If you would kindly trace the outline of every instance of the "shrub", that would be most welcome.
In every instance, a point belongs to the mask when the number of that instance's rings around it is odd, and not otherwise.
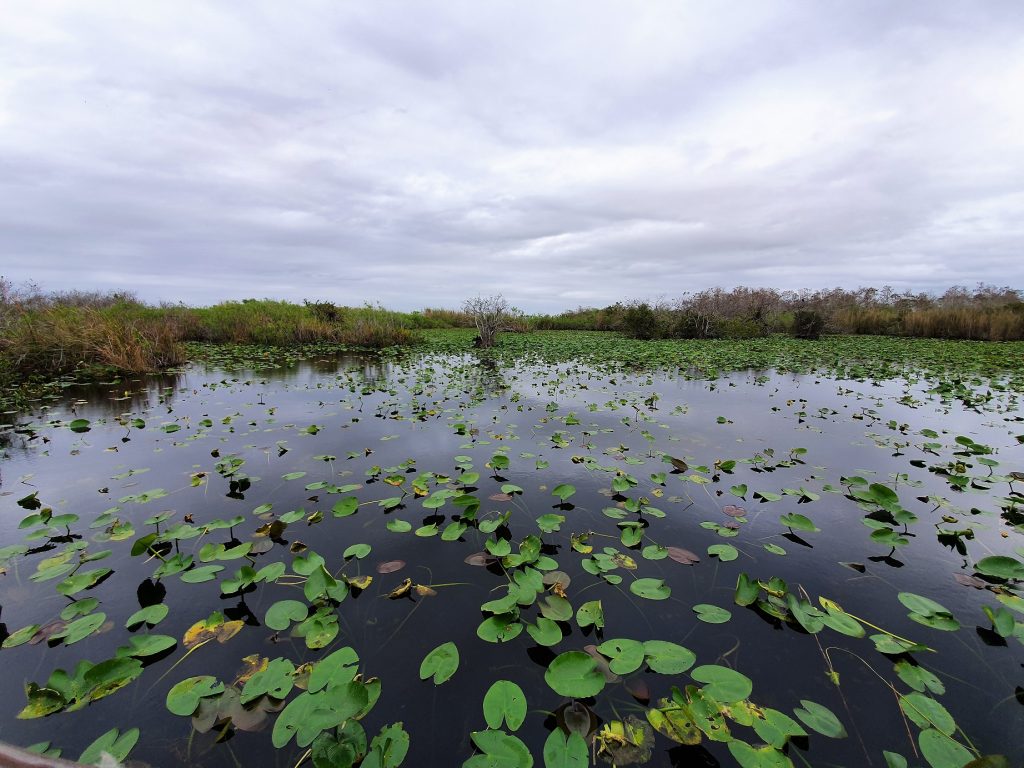
[[[330,302],[304,300],[304,305],[316,319],[327,322],[335,322],[341,320],[341,313],[340,309]]]
[[[734,339],[748,339],[757,338],[768,335],[768,330],[764,325],[751,318],[737,317],[721,321],[718,325],[716,336],[721,338]]]
[[[521,313],[507,302],[499,293],[498,295],[468,299],[463,304],[462,311],[473,318],[478,333],[477,344],[481,347],[490,347],[494,345],[498,332],[507,328],[514,319],[519,317]]]
[[[815,340],[819,338],[825,326],[825,318],[818,312],[813,310],[803,309],[798,309],[793,313],[792,328],[791,332],[794,337],[804,339]]]
[[[627,335],[637,339],[646,340],[658,338],[664,335],[659,323],[657,314],[653,308],[645,302],[629,304],[622,315],[622,329]]]
[[[692,339],[700,339],[713,338],[718,335],[718,324],[711,316],[691,310],[683,310],[676,313],[671,335],[677,338]]]

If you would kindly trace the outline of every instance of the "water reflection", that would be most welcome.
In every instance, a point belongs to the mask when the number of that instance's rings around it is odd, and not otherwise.
[[[113,575],[93,590],[112,626],[78,645],[5,649],[18,672],[0,680],[5,738],[25,744],[52,736],[53,724],[70,717],[77,726],[60,734],[71,755],[111,721],[144,727],[138,757],[149,762],[223,766],[266,764],[269,734],[234,733],[230,751],[166,713],[163,700],[175,680],[208,673],[230,683],[244,655],[284,656],[298,663],[320,657],[297,638],[262,626],[269,605],[302,594],[295,586],[260,584],[223,596],[220,585],[243,565],[290,564],[302,545],[326,556],[333,572],[375,576],[366,590],[353,590],[338,609],[342,643],[357,648],[365,673],[382,677],[383,699],[366,724],[372,735],[384,723],[404,721],[414,743],[407,765],[447,768],[470,756],[468,733],[481,727],[480,701],[493,679],[512,679],[525,690],[532,713],[520,735],[538,757],[550,727],[542,713],[566,709],[542,678],[555,654],[615,637],[666,639],[691,647],[702,663],[735,666],[754,679],[754,701],[790,712],[802,697],[827,703],[858,727],[871,746],[908,751],[899,714],[871,671],[849,654],[869,656],[873,669],[890,679],[892,663],[861,640],[830,634],[825,643],[842,676],[847,712],[827,674],[819,638],[753,607],[740,608],[732,602],[738,572],[766,580],[775,576],[892,630],[924,638],[937,650],[924,661],[941,672],[958,722],[983,748],[1020,755],[1024,732],[1019,648],[977,625],[988,593],[952,581],[967,562],[928,530],[940,514],[916,498],[950,494],[942,477],[908,464],[919,453],[909,437],[925,427],[993,443],[1008,462],[1015,453],[991,413],[961,412],[927,393],[927,384],[837,382],[815,377],[740,372],[714,381],[682,380],[666,372],[606,373],[577,364],[507,366],[483,354],[386,362],[372,355],[324,358],[257,372],[191,369],[169,377],[72,391],[70,399],[20,423],[35,425],[30,433],[6,433],[0,545],[20,541],[18,498],[35,489],[44,504],[79,515],[90,549],[110,549]],[[43,721],[17,721],[24,685],[82,658],[107,659],[124,640],[123,620],[138,608],[162,604],[172,610],[155,631],[180,639],[191,624],[215,611],[247,625],[229,644],[204,646],[163,679],[183,653],[146,662],[153,667],[133,687],[74,714]],[[545,535],[543,549],[570,577],[574,608],[590,598],[602,600],[605,629],[564,621],[564,639],[554,649],[534,644],[527,633],[502,646],[483,642],[477,634],[482,605],[506,587],[509,578],[496,559],[477,569],[465,561],[493,541],[517,546],[546,512],[566,517],[559,534]],[[200,524],[242,516],[244,523],[179,545],[195,557],[207,543],[262,542],[205,585],[153,577],[157,559],[125,555],[158,511]],[[901,474],[900,494],[923,520],[900,550],[873,544],[857,503],[823,488],[854,472],[884,483]],[[439,534],[460,513],[450,500],[433,510],[408,489],[420,474],[457,478],[462,471],[478,472],[479,519],[510,516],[491,533],[469,527],[450,542]],[[33,555],[0,582],[4,624],[12,628],[52,621],[63,605],[48,584],[28,580],[42,555]],[[638,711],[638,682],[655,702],[686,679],[643,673],[612,683],[591,705],[601,721]],[[638,566],[615,589],[586,569],[569,536],[592,531],[591,545],[628,551]],[[899,590],[934,596],[964,621],[958,633],[931,632],[910,621],[895,596]],[[812,738],[790,748],[816,764],[866,764],[856,734],[846,741]],[[733,765],[723,745],[673,746],[660,738],[651,765]],[[453,640],[463,657],[458,675],[441,690],[419,680],[419,665],[427,650]],[[641,494],[666,516],[644,520],[642,544],[628,549],[609,510]],[[125,542],[102,542],[86,525],[114,506],[135,530]],[[636,600],[627,588],[635,576],[664,579],[672,594],[664,601]],[[696,565],[644,558],[643,547],[654,543],[691,549],[701,558]],[[274,538],[253,538],[263,518],[303,511]],[[694,617],[696,603],[712,603],[733,613],[727,624],[711,626]],[[797,495],[761,503],[754,492],[807,488],[823,498],[811,505]],[[820,532],[789,531],[779,516],[796,510],[815,519]],[[407,577],[435,593],[386,599]],[[94,422],[86,434],[45,422],[74,415]],[[996,522],[970,544],[1005,550]],[[731,563],[709,555],[708,546],[735,543],[739,555]],[[732,536],[726,503],[743,505],[747,519]],[[345,494],[361,502],[351,514],[335,517],[331,508]],[[573,483],[576,493],[563,504],[551,494],[557,482]],[[630,475],[638,484],[618,494],[608,490],[613,478]],[[409,564],[399,572],[378,573],[373,564],[398,559]],[[365,560],[342,554],[356,542],[373,548]],[[144,430],[117,423],[125,413],[147,422]],[[485,467],[499,451],[509,458],[508,468]],[[685,462],[685,470],[660,461],[662,452]],[[156,488],[167,494],[141,503],[138,495]],[[294,766],[301,749],[273,758]],[[978,493],[958,505],[978,504],[995,496]],[[394,534],[386,525],[401,520],[411,530]],[[750,484],[743,500],[730,491],[737,483]],[[765,542],[783,548],[784,556],[764,550]],[[525,620],[536,621],[536,609],[523,607]],[[406,492],[393,506],[379,503]],[[326,485],[353,487],[333,494]]]

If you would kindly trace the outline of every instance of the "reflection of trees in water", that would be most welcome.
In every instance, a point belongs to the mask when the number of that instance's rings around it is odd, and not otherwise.
[[[470,369],[476,375],[471,375],[471,380],[476,384],[474,388],[486,397],[498,397],[506,393],[510,386],[505,377],[505,370],[495,358],[485,353],[475,352],[473,356],[475,365]]]
[[[123,379],[116,382],[76,384],[65,390],[65,397],[55,403],[56,407],[64,408],[82,417],[93,419],[116,417],[129,412],[138,413],[158,404],[166,404],[172,402],[184,377],[180,374],[163,373],[150,375],[140,379]]]

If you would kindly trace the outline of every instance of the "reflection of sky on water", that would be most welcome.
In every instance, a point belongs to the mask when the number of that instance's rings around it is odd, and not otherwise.
[[[970,553],[1011,552],[1017,533],[1003,540],[995,492],[952,493],[941,476],[909,464],[918,457],[930,465],[948,462],[957,434],[991,446],[1008,468],[1021,468],[1013,413],[973,412],[927,394],[925,383],[837,381],[820,376],[736,373],[711,382],[659,374],[608,374],[575,364],[494,366],[433,356],[399,364],[364,358],[310,361],[258,374],[190,369],[174,377],[71,389],[67,402],[20,421],[34,428],[13,436],[0,469],[0,543],[19,541],[17,499],[34,490],[56,513],[75,512],[85,524],[126,496],[161,487],[169,494],[149,504],[119,504],[140,532],[146,517],[167,509],[200,521],[244,515],[236,535],[245,540],[259,523],[250,512],[267,502],[278,512],[323,509],[327,519],[315,527],[294,523],[283,535],[288,542],[302,541],[340,568],[342,549],[360,541],[374,546],[368,561],[350,563],[346,573],[372,573],[376,562],[401,558],[408,566],[340,605],[341,641],[357,649],[368,672],[382,677],[385,694],[365,723],[370,731],[401,719],[413,738],[408,765],[449,767],[469,756],[468,732],[483,727],[479,703],[493,679],[513,679],[525,689],[532,710],[553,709],[560,703],[541,677],[551,652],[534,646],[526,634],[506,646],[490,646],[475,636],[480,604],[494,597],[502,578],[462,562],[487,538],[471,529],[460,543],[389,533],[374,503],[340,521],[329,516],[334,498],[303,486],[314,481],[365,483],[357,493],[363,502],[397,495],[392,487],[366,479],[367,470],[415,459],[416,472],[454,473],[454,455],[469,455],[480,472],[481,515],[508,508],[513,542],[536,530],[534,519],[548,511],[566,515],[555,557],[574,580],[568,592],[575,605],[601,598],[606,616],[605,638],[670,639],[697,651],[699,663],[727,662],[754,679],[753,701],[789,712],[805,697],[825,704],[860,731],[844,741],[810,738],[811,763],[868,764],[858,742],[863,738],[876,765],[884,748],[911,754],[898,709],[872,668],[890,680],[892,664],[870,644],[828,631],[811,637],[732,604],[736,574],[782,578],[894,632],[927,643],[939,653],[918,655],[948,686],[942,700],[980,747],[1022,758],[1024,709],[1012,696],[1023,682],[1020,644],[991,648],[981,604],[996,605],[991,594],[961,587],[952,578],[966,563],[933,536],[939,513],[915,496],[946,496],[978,532]],[[162,699],[175,680],[200,673],[229,678],[247,653],[317,659],[292,637],[269,643],[270,631],[258,626],[269,604],[294,592],[278,584],[238,597],[220,598],[216,583],[189,587],[173,577],[161,583],[171,614],[155,631],[180,637],[189,624],[219,608],[252,624],[227,646],[201,650],[157,684],[174,659],[160,660],[134,685],[77,713],[59,714],[45,721],[14,721],[25,683],[84,657],[97,661],[113,653],[124,618],[152,595],[145,581],[156,565],[121,557],[128,545],[111,545],[113,576],[94,590],[115,629],[71,647],[26,646],[2,652],[17,673],[3,677],[2,739],[23,744],[51,737],[56,722],[71,754],[112,723],[143,727],[138,757],[157,765],[186,760],[187,720],[165,716]],[[668,516],[650,521],[647,542],[686,547],[704,558],[695,568],[637,557],[639,575],[665,579],[674,592],[667,602],[636,600],[625,589],[599,584],[568,548],[568,532],[598,531],[591,543],[621,548],[614,521],[604,515],[611,474],[571,460],[581,454],[638,478],[638,489]],[[872,543],[856,503],[822,489],[854,474],[891,485],[898,472],[901,503],[920,517],[909,543],[885,561],[888,549]],[[66,601],[29,580],[35,560],[17,562],[0,584],[7,631],[53,619]],[[895,594],[911,591],[943,602],[964,624],[955,634],[926,629],[908,619]],[[671,473],[659,499],[649,475],[672,469],[655,458],[662,451],[697,467],[733,458],[736,469],[703,486]],[[463,664],[453,680],[438,689],[418,679],[418,664],[428,650],[449,639],[459,644]],[[242,471],[254,480],[242,498],[230,498],[214,464],[230,454],[246,459]],[[382,599],[405,575],[423,583],[457,583],[415,603]],[[267,734],[240,734],[228,743],[243,764],[266,764]],[[749,520],[736,538],[723,539],[700,522],[727,523],[720,507],[734,501],[747,507]],[[822,496],[817,502],[757,504],[752,493],[802,487]],[[638,709],[622,687],[608,686],[595,707],[606,718]],[[233,765],[225,750],[196,735],[188,760],[198,765]],[[788,511],[809,515],[822,530],[789,540],[777,518]],[[697,622],[691,608],[702,601],[730,609],[734,618],[721,626]],[[564,481],[577,486],[571,511],[554,509],[550,488]],[[546,732],[534,713],[519,734],[539,756]],[[654,764],[701,765],[696,751],[657,752]],[[499,481],[483,465],[498,448],[506,448],[512,464]],[[415,501],[390,514],[419,526],[433,514]],[[714,543],[731,543],[741,551],[737,561],[722,564],[704,553]],[[487,500],[506,479],[525,489],[512,503]],[[941,458],[920,451],[924,427],[940,432]],[[655,698],[686,680],[644,674]],[[596,642],[574,625],[558,652]],[[47,421],[89,418],[93,428],[79,435]],[[828,649],[843,683],[837,691],[824,674]],[[801,462],[779,467],[794,448],[807,448]],[[749,485],[746,503],[728,493],[736,482]],[[256,563],[291,558],[278,546]],[[119,419],[143,418],[145,430],[122,427]],[[768,541],[788,550],[784,558],[763,550]],[[728,766],[729,755],[716,744],[708,751]],[[839,566],[840,561],[865,564],[864,574]],[[293,482],[280,478],[298,470],[309,474]],[[192,476],[204,472],[204,484],[192,488]],[[455,507],[437,509],[446,524]]]

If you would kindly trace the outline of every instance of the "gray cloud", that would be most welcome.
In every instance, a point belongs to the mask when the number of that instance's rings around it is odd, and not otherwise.
[[[738,284],[785,288],[875,284],[926,290],[979,280],[1024,286],[1024,99],[1024,6],[1015,1],[929,3],[847,2],[330,3],[24,3],[0,0],[0,274],[52,288],[134,289],[145,299],[201,303],[248,296],[317,297],[352,304],[378,300],[397,309],[456,304],[467,295],[500,291],[527,310],[548,310]]]

